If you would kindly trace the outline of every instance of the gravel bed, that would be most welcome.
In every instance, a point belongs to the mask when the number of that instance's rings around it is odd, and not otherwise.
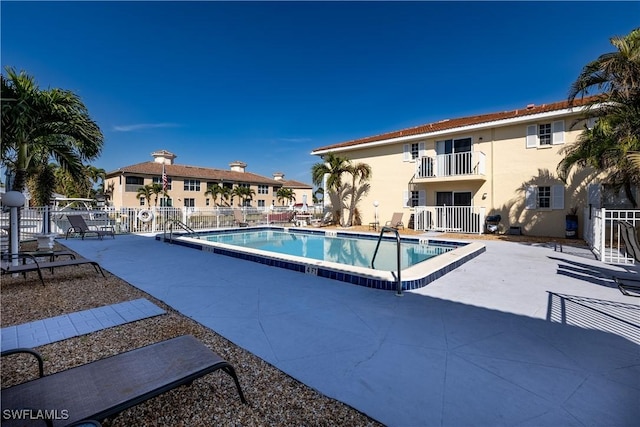
[[[46,286],[42,286],[36,273],[28,273],[27,278],[3,276],[0,286],[0,324],[4,327],[73,312],[140,298],[146,298],[165,310],[165,314],[38,347],[45,360],[45,375],[53,373],[136,348],[185,334],[194,335],[235,367],[248,404],[241,404],[234,385],[229,376],[219,371],[196,380],[189,386],[180,387],[123,412],[116,417],[104,421],[103,426],[374,426],[381,426],[377,422],[349,406],[321,394],[296,380],[252,354],[117,277],[105,270],[106,279],[97,273],[91,265],[57,269],[54,275],[43,271]],[[37,377],[37,367],[32,358],[21,355],[3,357],[0,378],[2,389]],[[22,245],[22,250],[34,250],[35,242],[27,242]],[[58,249],[66,249],[56,243]]]

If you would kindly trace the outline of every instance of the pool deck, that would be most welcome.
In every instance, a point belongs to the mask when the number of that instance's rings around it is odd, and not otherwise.
[[[640,420],[640,299],[621,295],[611,279],[614,274],[640,277],[640,268],[603,265],[586,250],[564,246],[563,253],[550,246],[485,240],[486,252],[423,288],[397,296],[391,291],[382,291],[159,242],[146,236],[120,235],[114,239],[59,240],[82,255],[99,262],[106,269],[322,393],[346,403],[388,426],[582,426],[587,425],[632,426]]]

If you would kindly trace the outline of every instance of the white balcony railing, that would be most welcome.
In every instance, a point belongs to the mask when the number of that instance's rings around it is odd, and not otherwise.
[[[485,207],[463,206],[416,206],[414,216],[414,230],[427,231],[431,230],[436,231],[465,233],[472,234],[480,234],[484,232],[485,214]]]
[[[420,178],[448,177],[463,176],[470,176],[485,175],[485,154],[481,152],[464,152],[458,153],[421,157],[417,159],[415,177]]]

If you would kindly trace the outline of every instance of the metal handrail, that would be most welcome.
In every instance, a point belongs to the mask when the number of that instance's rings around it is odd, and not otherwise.
[[[380,244],[382,237],[385,232],[394,232],[396,236],[397,248],[397,277],[396,292],[396,296],[402,296],[401,268],[401,258],[400,235],[397,228],[384,226],[381,229],[381,230],[375,250],[372,259],[371,264],[371,268],[374,269],[374,263]]]
[[[176,219],[169,219],[165,222],[164,226],[163,241],[167,242],[166,235],[169,228],[169,242],[172,242],[173,224],[176,224],[186,231],[188,236],[192,235],[196,238],[199,238],[195,230],[194,230],[185,224],[181,221]]]

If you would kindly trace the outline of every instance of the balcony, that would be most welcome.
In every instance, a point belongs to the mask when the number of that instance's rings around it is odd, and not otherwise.
[[[416,164],[415,179],[430,179],[463,180],[467,179],[478,180],[485,180],[485,154],[481,152],[462,152],[458,153],[431,156],[427,156],[416,159]]]

